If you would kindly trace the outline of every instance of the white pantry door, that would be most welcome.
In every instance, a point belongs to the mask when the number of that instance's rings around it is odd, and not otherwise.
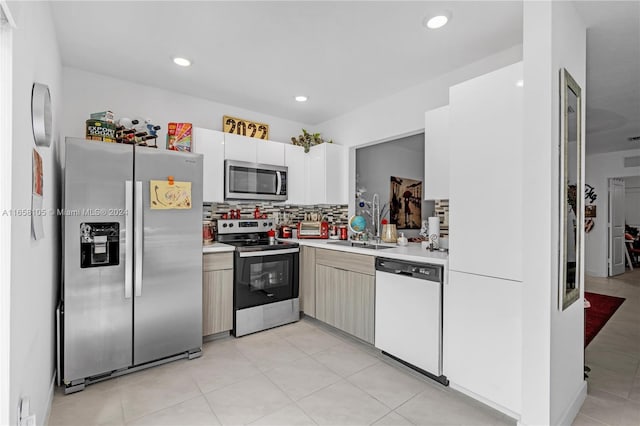
[[[619,275],[625,272],[625,243],[624,239],[625,223],[625,185],[623,179],[609,179],[609,272],[609,276]]]

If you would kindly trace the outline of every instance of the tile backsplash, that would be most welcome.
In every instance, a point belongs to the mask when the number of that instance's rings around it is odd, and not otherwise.
[[[323,220],[339,225],[346,224],[348,220],[348,205],[327,205],[305,206],[275,204],[268,202],[256,202],[254,203],[204,203],[203,210],[203,220],[219,219],[223,213],[227,213],[232,209],[240,209],[242,218],[252,218],[256,205],[262,213],[266,213],[269,217],[273,217],[273,213],[277,213],[281,219],[284,212],[288,216],[290,224],[296,223],[304,219],[306,213],[319,213]]]

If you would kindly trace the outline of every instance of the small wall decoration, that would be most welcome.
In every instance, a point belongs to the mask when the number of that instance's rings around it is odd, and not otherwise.
[[[269,125],[264,123],[254,122],[240,118],[223,115],[223,132],[252,137],[260,139],[269,139]]]
[[[52,125],[52,109],[50,92],[47,85],[35,82],[32,87],[31,109],[32,115],[32,128],[35,142],[37,146],[49,147],[53,138]]]
[[[595,225],[594,219],[596,216],[596,207],[595,203],[597,199],[597,195],[593,186],[585,183],[585,203],[591,203],[585,205],[585,215],[584,228],[586,233],[588,233],[592,230]]]
[[[192,209],[191,182],[182,182],[174,181],[171,176],[168,180],[150,180],[150,209],[155,210],[182,209]]]
[[[43,167],[42,158],[36,149],[33,149],[32,162],[32,212],[31,216],[32,232],[33,238],[37,240],[44,238],[43,217],[42,213],[43,209]]]
[[[398,229],[420,229],[422,221],[421,215],[422,197],[422,181],[391,176],[390,207],[390,224],[396,224]]]

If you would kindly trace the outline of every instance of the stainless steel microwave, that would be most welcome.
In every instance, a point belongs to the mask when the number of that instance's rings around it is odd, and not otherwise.
[[[283,201],[287,201],[287,180],[288,170],[286,166],[281,166],[252,163],[232,160],[225,160],[225,200],[260,200]]]

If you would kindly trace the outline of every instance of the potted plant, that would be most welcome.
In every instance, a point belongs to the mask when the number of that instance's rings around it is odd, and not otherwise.
[[[314,146],[325,142],[329,143],[333,143],[333,140],[326,141],[321,137],[320,133],[312,133],[314,134],[309,133],[304,129],[301,130],[304,132],[297,137],[291,137],[292,144],[295,145],[304,147],[305,153],[308,153],[311,146]]]

